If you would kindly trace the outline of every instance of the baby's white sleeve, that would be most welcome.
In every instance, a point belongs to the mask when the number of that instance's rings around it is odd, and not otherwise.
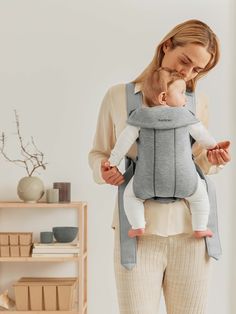
[[[127,153],[132,145],[136,140],[139,136],[139,132],[140,128],[135,126],[129,125],[126,126],[126,127],[121,133],[118,138],[114,147],[111,152],[111,154],[109,160],[111,166],[117,166],[119,165],[121,161]]]
[[[217,144],[216,140],[213,137],[209,132],[204,126],[201,122],[199,122],[189,126],[189,130],[190,134],[203,148],[208,149],[214,148]]]

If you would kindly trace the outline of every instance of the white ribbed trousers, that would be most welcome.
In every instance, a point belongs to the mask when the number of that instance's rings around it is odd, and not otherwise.
[[[126,270],[120,263],[119,229],[115,229],[115,234],[114,257],[114,265],[117,291],[120,314],[158,314],[161,291],[163,288],[167,314],[206,314],[207,294],[211,259],[207,256],[204,239],[195,239],[189,234],[182,234],[174,236],[164,237],[153,235],[147,235],[138,238],[137,253],[137,265],[131,270]]]

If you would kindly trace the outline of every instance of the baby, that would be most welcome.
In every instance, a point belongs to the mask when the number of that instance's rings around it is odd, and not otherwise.
[[[183,107],[186,103],[186,84],[182,77],[177,72],[164,68],[157,69],[159,86],[158,97],[158,101],[154,104],[149,105],[149,107],[155,107],[159,108],[164,107]],[[198,174],[197,188],[193,194],[184,198],[188,201],[192,217],[192,225],[195,238],[210,237],[214,234],[207,227],[210,208],[208,196],[204,181],[203,181]],[[142,236],[145,232],[145,221],[143,199],[136,197],[133,187],[133,177],[126,187],[124,194],[124,207],[127,218],[132,228],[128,232],[129,237]],[[119,165],[121,161],[139,136],[140,127],[128,124],[119,137],[107,163],[107,167],[114,167]],[[202,123],[197,120],[196,123],[188,125],[189,133],[203,148],[210,150],[218,148],[217,143]]]

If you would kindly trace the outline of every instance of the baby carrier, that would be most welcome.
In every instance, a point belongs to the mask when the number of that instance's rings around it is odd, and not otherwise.
[[[188,129],[189,125],[199,122],[194,115],[187,109],[183,107],[153,107],[151,108],[139,108],[132,112],[128,119],[127,123],[134,126],[140,127],[138,143],[138,156],[136,163],[133,186],[136,197],[146,200],[153,198],[160,201],[170,201],[187,197],[193,194],[197,187],[197,172],[192,157],[190,138]]]
[[[123,195],[126,186],[131,178],[133,177],[136,164],[134,161],[127,157],[126,158],[126,171],[124,175],[125,181],[118,189],[118,202],[119,212],[120,234],[121,256],[121,263],[125,268],[132,269],[136,263],[136,249],[137,243],[136,238],[132,238],[128,237],[128,231],[131,227],[124,212]],[[171,188],[165,186],[166,179],[165,181],[163,178],[161,186],[156,186],[156,182],[155,177],[152,184],[154,188],[146,190],[139,186],[144,180],[144,169],[136,172],[141,176],[134,184],[134,192],[138,194],[141,193],[140,198],[144,199],[155,198],[157,201],[166,203],[173,202],[179,199],[186,197],[186,192],[188,196],[195,192],[197,182],[196,172],[195,170],[192,182],[188,188],[184,183],[176,184],[176,180],[172,181]],[[191,159],[191,162],[188,160],[191,170],[193,164],[195,166],[200,177],[205,180],[207,188],[210,204],[210,212],[208,226],[213,232],[213,238],[205,237],[206,246],[208,255],[218,260],[221,253],[221,248],[218,230],[216,197],[213,183],[205,176],[197,165]],[[146,110],[141,108],[142,104],[142,96],[140,92],[135,93],[134,88],[134,83],[130,83],[126,85],[128,122],[134,125],[141,122],[138,116],[141,111]],[[184,108],[175,108],[178,109],[184,109],[184,117],[181,118],[181,124],[186,126],[191,123],[195,123],[198,121],[193,114],[195,114],[195,97],[194,93],[187,93],[188,102],[187,107],[188,111]],[[161,115],[156,117],[163,126],[170,124],[172,121],[164,121],[166,120],[172,120]],[[179,143],[174,147],[184,149],[191,149],[188,137],[188,143]],[[148,126],[149,131],[155,128],[151,128],[150,116],[145,119],[142,118],[142,125]],[[166,147],[165,154],[171,154],[176,157],[176,152],[168,150],[171,148]],[[158,159],[162,153],[160,149],[160,153],[156,152],[151,155]],[[147,164],[147,170],[149,166],[153,172],[155,166],[155,162],[153,158],[151,167]],[[165,171],[169,171],[168,166],[163,168],[164,179],[165,177]],[[173,174],[176,170],[175,166],[170,177],[173,179]],[[157,140],[157,135],[153,133],[153,139]],[[154,108],[148,108],[148,113],[150,109],[158,111]],[[160,140],[166,142],[166,140],[160,137]],[[182,173],[186,170],[186,164],[184,164],[184,170]],[[193,174],[192,169],[188,174],[189,175]],[[180,176],[176,172],[176,178]],[[191,143],[193,144],[193,139],[191,139]],[[137,171],[138,169],[138,160],[137,162]],[[187,152],[189,156],[191,153]],[[144,156],[140,158],[146,158]],[[180,172],[182,167],[180,166]]]

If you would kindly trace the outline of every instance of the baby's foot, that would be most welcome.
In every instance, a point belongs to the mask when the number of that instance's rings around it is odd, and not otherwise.
[[[202,231],[194,231],[194,237],[196,238],[211,237],[213,236],[213,232],[209,229]]]
[[[130,229],[128,232],[128,236],[132,238],[134,237],[143,235],[145,233],[145,229],[144,228],[141,228],[137,229]]]

